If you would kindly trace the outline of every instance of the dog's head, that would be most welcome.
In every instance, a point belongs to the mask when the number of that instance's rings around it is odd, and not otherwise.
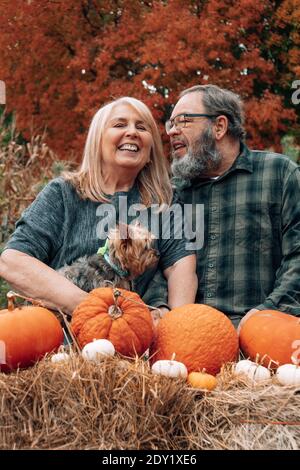
[[[129,272],[129,278],[134,279],[143,273],[143,272],[157,264],[159,257],[159,252],[152,246],[156,237],[139,223],[135,223],[130,225],[120,223],[116,228],[111,230],[109,234],[109,255],[111,260],[122,268],[122,270]]]

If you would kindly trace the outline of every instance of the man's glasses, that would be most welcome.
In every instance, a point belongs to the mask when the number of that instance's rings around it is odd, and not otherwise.
[[[208,118],[215,118],[218,116],[216,115],[202,114],[198,114],[182,113],[167,121],[166,120],[165,126],[166,132],[169,133],[174,126],[176,130],[180,130],[185,127],[187,123],[194,122],[194,118],[199,118],[203,117]]]

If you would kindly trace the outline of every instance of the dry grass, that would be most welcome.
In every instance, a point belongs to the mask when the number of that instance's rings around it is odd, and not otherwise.
[[[140,360],[130,362],[123,359],[111,358],[98,365],[86,362],[75,354],[69,364],[53,364],[47,358],[32,368],[7,375],[0,373],[0,449],[154,449],[296,449],[300,448],[300,390],[280,387],[274,380],[267,384],[255,387],[233,376],[228,368],[220,374],[218,389],[209,393],[189,388],[184,382],[151,375],[148,363]]]

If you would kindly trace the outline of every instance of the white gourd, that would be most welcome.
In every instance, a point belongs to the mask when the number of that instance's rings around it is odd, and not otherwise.
[[[279,367],[278,368],[276,372],[276,376],[278,380],[282,385],[291,386],[300,386],[300,367],[294,364],[286,364]]]
[[[176,378],[181,378],[186,379],[188,374],[187,368],[186,367],[183,363],[173,360],[159,360],[153,364],[151,369],[153,374],[167,376],[165,377]]]
[[[235,374],[238,375],[242,374],[246,375],[249,379],[256,383],[263,382],[268,380],[271,378],[271,374],[270,370],[263,366],[257,364],[249,360],[241,360],[236,364],[235,369]]]
[[[115,355],[115,349],[113,344],[108,340],[102,339],[94,340],[93,342],[86,344],[82,350],[82,354],[83,358],[89,361],[97,362],[101,361],[104,357],[111,356],[111,357]]]
[[[60,353],[55,354],[51,356],[51,362],[54,363],[60,363],[69,361],[70,357],[69,354],[68,354],[64,352],[60,352]]]

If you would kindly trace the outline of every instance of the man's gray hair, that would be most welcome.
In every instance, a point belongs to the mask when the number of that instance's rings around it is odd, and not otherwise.
[[[180,98],[190,93],[198,92],[202,93],[202,100],[205,110],[209,114],[218,115],[225,115],[228,119],[228,134],[233,137],[243,141],[246,134],[244,127],[244,120],[243,103],[240,96],[226,89],[223,89],[215,85],[208,84],[206,85],[197,85],[182,91],[179,96]]]

